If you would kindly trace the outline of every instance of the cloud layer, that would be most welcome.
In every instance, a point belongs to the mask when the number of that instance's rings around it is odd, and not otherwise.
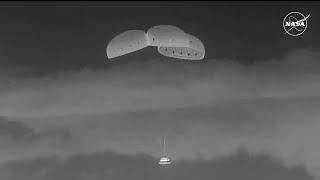
[[[81,153],[91,153],[108,149],[125,154],[146,153],[158,158],[161,151],[160,146],[161,136],[168,134],[168,152],[173,159],[191,159],[227,156],[235,152],[239,146],[244,145],[250,153],[265,153],[281,159],[288,166],[300,164],[305,165],[314,175],[320,167],[320,160],[317,156],[320,151],[320,146],[317,140],[320,135],[320,60],[320,53],[307,49],[300,49],[289,54],[282,59],[269,60],[246,66],[237,63],[231,60],[211,60],[196,63],[171,60],[162,58],[140,61],[136,59],[125,64],[113,65],[110,69],[102,70],[84,69],[80,71],[58,73],[39,78],[24,78],[2,71],[0,90],[0,115],[7,121],[22,122],[20,129],[33,135],[18,141],[10,136],[2,136],[0,153],[2,162],[9,160],[25,159],[55,154],[62,155]]]
[[[73,179],[82,180],[103,180],[108,179],[123,180],[132,179],[130,180],[149,179],[157,180],[166,179],[182,179],[186,180],[201,179],[205,180],[214,179],[234,180],[241,179],[253,180],[258,179],[271,179],[294,180],[315,180],[301,167],[297,167],[289,168],[283,167],[282,163],[266,156],[261,155],[257,156],[250,156],[244,151],[240,151],[235,155],[225,158],[219,158],[212,160],[180,161],[176,162],[169,167],[159,167],[153,157],[143,154],[139,154],[135,156],[123,155],[108,151],[103,152],[83,155],[75,155],[63,160],[56,157],[41,158],[30,161],[19,161],[0,165],[0,177],[4,180],[20,179],[31,180],[57,180],[69,180]]]

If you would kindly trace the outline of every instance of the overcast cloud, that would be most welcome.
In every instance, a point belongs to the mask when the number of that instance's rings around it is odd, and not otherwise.
[[[320,167],[320,145],[318,141],[320,134],[320,60],[320,53],[307,49],[299,49],[292,52],[282,59],[269,60],[246,66],[231,60],[211,59],[205,62],[193,63],[164,58],[151,59],[141,62],[137,58],[125,64],[115,65],[105,70],[81,69],[83,70],[57,73],[38,78],[23,78],[16,73],[22,70],[1,71],[0,83],[0,112],[2,129],[10,129],[0,132],[0,162],[4,163],[9,160],[30,159],[41,156],[58,155],[67,155],[81,153],[93,153],[110,149],[116,152],[131,155],[141,152],[158,158],[161,152],[160,141],[162,136],[168,133],[168,152],[173,160],[222,157],[231,155],[243,144],[251,154],[263,153],[279,159],[289,166],[302,164],[314,175],[320,176],[317,172]]]

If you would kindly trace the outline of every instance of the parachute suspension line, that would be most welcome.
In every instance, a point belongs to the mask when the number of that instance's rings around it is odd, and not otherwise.
[[[164,136],[163,143],[163,156],[166,156],[166,136]]]

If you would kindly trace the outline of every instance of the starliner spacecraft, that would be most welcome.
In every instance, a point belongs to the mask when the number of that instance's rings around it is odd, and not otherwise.
[[[162,156],[159,161],[158,164],[161,165],[170,165],[171,163],[171,162],[166,153],[166,137],[164,137],[163,142],[163,152]]]
[[[133,52],[140,50],[149,46],[157,47],[158,52],[162,55],[173,58],[189,60],[202,60],[205,55],[205,48],[202,42],[196,37],[192,35],[185,32],[179,28],[175,26],[169,25],[160,25],[149,28],[146,33],[141,30],[129,30],[122,33],[114,37],[108,44],[106,50],[107,57],[110,59],[114,58]]]

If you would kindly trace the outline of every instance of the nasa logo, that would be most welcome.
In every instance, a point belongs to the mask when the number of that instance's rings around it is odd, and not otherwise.
[[[307,27],[307,20],[310,15],[310,13],[308,16],[304,16],[302,13],[298,12],[290,12],[290,13],[286,15],[283,21],[283,27],[285,31],[285,33],[290,35],[293,36],[298,36],[305,32],[305,31]]]

